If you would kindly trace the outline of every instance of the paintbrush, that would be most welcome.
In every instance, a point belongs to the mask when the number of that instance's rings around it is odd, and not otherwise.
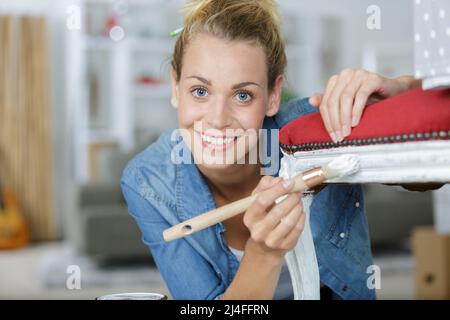
[[[199,231],[237,215],[246,211],[259,195],[258,193],[207,212],[185,221],[163,231],[163,237],[165,241],[172,241]],[[315,187],[325,182],[326,180],[352,174],[359,170],[359,160],[357,156],[348,154],[340,156],[321,167],[314,168],[297,175],[293,178],[295,185],[288,193],[302,192]]]

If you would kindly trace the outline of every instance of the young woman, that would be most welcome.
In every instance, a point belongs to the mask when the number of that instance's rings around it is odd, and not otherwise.
[[[190,2],[186,9],[183,29],[176,42],[172,62],[172,105],[178,109],[179,131],[166,133],[131,161],[124,170],[121,186],[129,208],[174,299],[293,299],[293,290],[283,255],[294,247],[302,231],[305,219],[298,194],[292,194],[275,204],[277,198],[289,192],[293,182],[272,176],[261,176],[261,161],[251,161],[251,154],[261,141],[257,133],[261,129],[276,130],[294,118],[319,110],[333,139],[340,140],[349,134],[351,126],[355,126],[369,97],[385,97],[394,95],[417,84],[409,77],[389,79],[361,70],[347,70],[331,78],[325,93],[308,99],[294,100],[280,108],[286,58],[278,24],[277,9],[272,0],[205,0]],[[374,299],[375,291],[367,287],[367,267],[372,265],[372,259],[361,185],[328,185],[317,194],[311,209],[311,223],[317,254],[322,285],[332,291],[334,296],[346,299]],[[161,236],[164,230],[196,215],[255,193],[262,192],[254,203],[245,213],[186,237],[166,243]],[[175,160],[173,150],[181,146],[193,162]]]

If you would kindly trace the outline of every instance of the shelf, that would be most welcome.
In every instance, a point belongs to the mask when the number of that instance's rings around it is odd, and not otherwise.
[[[140,85],[136,85],[134,89],[134,94],[135,98],[156,99],[165,99],[165,98],[169,99],[171,95],[171,86],[168,84],[163,84],[159,85],[150,86]]]

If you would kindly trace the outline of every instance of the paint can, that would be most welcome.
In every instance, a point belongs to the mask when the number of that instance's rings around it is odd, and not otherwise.
[[[158,293],[140,292],[130,293],[132,292],[128,293],[119,293],[103,295],[95,298],[95,300],[167,300],[167,296],[163,294]]]

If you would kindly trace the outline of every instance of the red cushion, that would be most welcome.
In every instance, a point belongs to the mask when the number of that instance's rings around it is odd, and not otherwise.
[[[282,128],[280,132],[280,146],[287,152],[306,151],[344,146],[365,145],[383,143],[391,143],[432,139],[450,139],[450,90],[423,91],[420,87],[391,98],[380,101],[366,107],[359,123],[343,141],[338,143],[333,143],[325,128],[320,113],[309,114],[295,119]]]

